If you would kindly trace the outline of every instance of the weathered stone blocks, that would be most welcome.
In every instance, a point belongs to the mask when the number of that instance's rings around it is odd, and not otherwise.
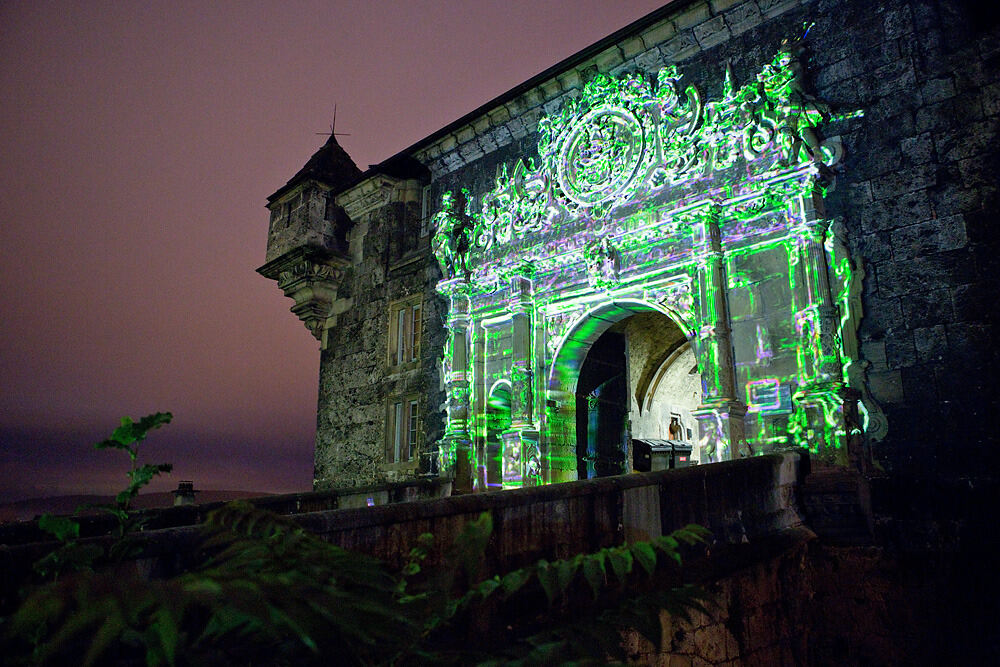
[[[714,0],[696,3],[593,54],[441,138],[416,152],[433,173],[432,202],[446,189],[492,182],[497,165],[533,155],[540,115],[558,113],[565,99],[596,73],[653,72],[666,63],[683,62],[685,76],[702,86],[707,100],[718,90],[727,60],[739,75],[750,74],[749,63],[769,58],[782,39],[800,36],[803,21],[817,21],[805,42],[806,89],[831,103],[834,113],[863,109],[865,116],[837,122],[835,132],[843,137],[846,158],[837,168],[835,188],[828,194],[826,217],[842,221],[854,263],[865,270],[860,345],[874,399],[920,413],[923,400],[937,400],[956,383],[947,363],[962,349],[979,344],[979,338],[951,328],[960,323],[993,331],[985,321],[990,257],[998,254],[990,247],[997,191],[1000,88],[997,28],[969,19],[962,6],[935,0],[889,0],[876,6],[859,0]],[[765,268],[764,255],[747,273],[746,283],[728,295],[735,318],[770,326],[781,303],[787,303],[788,258]],[[338,360],[366,370],[382,360],[364,358],[368,340],[386,325],[360,328],[346,319]],[[373,291],[399,288],[374,268],[351,285],[356,300]],[[383,228],[371,229],[366,257],[377,257]],[[374,387],[390,381],[375,374],[368,377]],[[321,422],[334,431],[344,426],[334,419]],[[902,391],[900,369],[907,369],[907,392]],[[750,360],[751,348],[742,346],[739,358]],[[370,413],[364,418],[377,423],[384,416]],[[428,283],[436,278],[432,271],[418,279]],[[922,394],[917,390],[920,380],[930,387]]]
[[[667,62],[676,62],[689,57],[698,52],[700,48],[692,32],[686,31],[681,33],[659,47],[664,57]]]
[[[960,214],[907,226],[894,231],[891,237],[894,257],[898,260],[902,260],[933,253],[962,248],[967,244],[967,239],[964,220]]]
[[[704,49],[710,48],[728,40],[730,36],[729,30],[725,22],[724,17],[720,15],[710,20],[704,22],[698,25],[693,28],[693,33],[700,46]]]
[[[731,34],[736,36],[759,25],[763,19],[757,6],[754,2],[743,2],[725,14],[726,23],[729,27]]]

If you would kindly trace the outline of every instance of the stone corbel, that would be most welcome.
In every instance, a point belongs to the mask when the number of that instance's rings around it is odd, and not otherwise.
[[[328,329],[335,325],[337,316],[350,308],[352,300],[338,298],[338,290],[343,281],[348,260],[322,247],[302,246],[282,255],[256,270],[262,275],[277,282],[279,288],[296,303],[289,309],[301,320],[312,335],[326,348]]]

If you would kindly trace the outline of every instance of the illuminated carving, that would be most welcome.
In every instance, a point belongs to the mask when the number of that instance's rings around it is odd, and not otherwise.
[[[457,198],[449,192],[442,197],[442,208],[433,218],[433,224],[436,231],[432,240],[432,249],[439,262],[443,274],[447,279],[468,273],[467,259],[469,250],[469,226],[463,204],[466,200],[467,192],[463,190]]]
[[[822,142],[816,130],[824,122],[861,115],[857,112],[833,115],[829,106],[806,93],[802,85],[801,41],[788,42],[749,84],[738,88],[728,66],[721,98],[705,103],[696,85],[680,86],[681,76],[674,65],[658,70],[654,84],[638,74],[626,74],[616,79],[600,74],[586,84],[579,99],[568,101],[561,113],[539,120],[539,165],[518,160],[511,169],[501,165],[494,189],[485,195],[468,244],[470,257],[484,257],[505,246],[579,216],[606,218],[613,210],[666,187],[675,186],[733,168],[743,158],[747,170],[735,177],[768,177],[796,164],[811,163],[822,169],[838,161],[842,151],[838,138]]]
[[[665,285],[653,287],[647,290],[647,297],[650,302],[660,304],[676,313],[679,317],[684,318],[689,326],[694,326],[694,320],[688,317],[694,306],[694,298],[691,291],[691,285],[687,279],[680,282],[672,282]]]
[[[608,237],[604,237],[589,244],[584,251],[584,256],[586,260],[588,273],[588,279],[591,286],[600,289],[610,288],[618,284],[618,276],[620,269],[621,259],[619,250]]]
[[[559,185],[569,199],[585,207],[589,207],[609,201],[624,190],[632,180],[646,149],[642,127],[637,118],[626,109],[613,107],[598,109],[585,115],[571,127],[561,147],[558,162]]]
[[[843,244],[833,247],[821,203],[841,151],[838,140],[823,140],[816,129],[838,116],[803,88],[800,41],[791,41],[748,83],[740,87],[727,66],[719,95],[708,99],[673,66],[663,67],[652,80],[638,74],[596,75],[561,111],[538,121],[538,159],[498,168],[495,186],[476,204],[466,191],[446,194],[435,220],[434,250],[445,278],[438,289],[453,299],[460,282],[469,326],[486,328],[485,338],[465,356],[464,333],[448,341],[461,350],[463,373],[449,372],[449,424],[442,450],[442,466],[454,466],[456,447],[467,441],[466,426],[482,416],[462,416],[487,400],[478,394],[499,381],[512,385],[518,423],[505,432],[497,466],[501,478],[485,483],[521,486],[559,477],[576,450],[573,387],[590,345],[611,322],[591,315],[626,302],[671,316],[691,342],[702,382],[702,404],[691,413],[701,425],[700,451],[703,463],[798,444],[837,461],[846,440],[843,397],[848,384],[864,374],[844,371],[858,355],[845,331],[857,327],[859,278]],[[741,268],[759,257],[771,267],[760,275],[744,276]],[[746,296],[736,324],[728,308],[735,290]],[[766,318],[756,301],[767,291]],[[470,469],[490,469],[485,461],[472,461]],[[741,361],[734,358],[737,324]]]

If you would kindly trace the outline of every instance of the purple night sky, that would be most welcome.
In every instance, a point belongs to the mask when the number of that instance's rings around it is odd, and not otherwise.
[[[174,473],[150,488],[167,491],[186,478],[203,488],[285,492],[310,490],[319,348],[275,285],[253,271],[264,262],[267,221],[265,198],[285,183],[324,141],[336,102],[339,141],[362,169],[388,157],[559,61],[660,6],[664,0],[635,0],[626,4],[597,0],[506,0],[502,2],[358,2],[313,0],[300,2],[12,2],[0,4],[0,156],[0,274],[3,286],[0,326],[0,502],[49,495],[114,492],[124,484],[125,457],[92,449],[123,417],[172,410],[175,421],[146,442],[143,462],[173,462]]]

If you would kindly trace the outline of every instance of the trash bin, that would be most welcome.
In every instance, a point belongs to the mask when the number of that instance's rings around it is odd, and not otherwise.
[[[634,470],[641,472],[681,468],[691,466],[692,445],[686,442],[675,440],[643,439],[632,439]]]

